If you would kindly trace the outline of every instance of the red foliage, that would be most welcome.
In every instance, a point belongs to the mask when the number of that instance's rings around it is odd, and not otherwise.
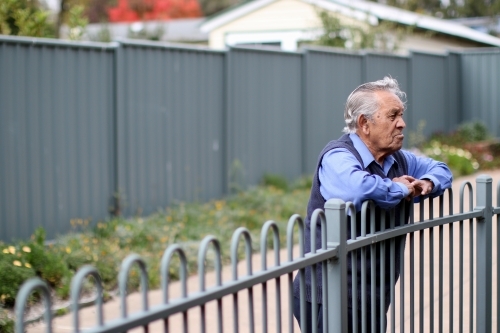
[[[197,0],[118,0],[118,5],[108,9],[109,22],[134,22],[142,20],[163,20],[177,18],[185,18],[200,17],[202,14],[201,9]]]

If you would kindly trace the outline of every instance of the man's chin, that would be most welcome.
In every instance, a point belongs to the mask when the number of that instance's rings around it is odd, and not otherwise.
[[[396,149],[394,150],[398,150],[402,149],[403,145],[404,137],[402,137],[402,138],[398,140],[399,139],[395,139],[394,142],[393,147]]]

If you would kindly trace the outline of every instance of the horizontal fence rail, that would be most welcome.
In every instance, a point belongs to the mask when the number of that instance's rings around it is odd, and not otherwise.
[[[449,131],[465,121],[482,121],[493,136],[500,137],[497,84],[500,68],[500,53],[492,50],[477,52],[465,51],[439,55],[416,52],[406,57],[310,47],[295,53],[239,47],[224,51],[214,51],[207,48],[128,40],[110,43],[82,43],[33,38],[1,37],[0,42],[0,154],[3,158],[0,169],[0,240],[28,239],[38,226],[44,226],[49,240],[71,231],[77,222],[93,225],[114,215],[148,215],[179,201],[204,201],[218,198],[235,190],[259,183],[264,174],[279,174],[291,180],[313,172],[318,151],[328,142],[340,135],[344,125],[343,110],[345,99],[359,84],[389,75],[396,78],[408,96],[407,133],[429,135],[436,131]]]
[[[119,274],[120,318],[105,320],[103,309],[103,289],[98,271],[90,266],[83,266],[74,277],[71,286],[71,300],[74,332],[81,332],[78,301],[82,289],[89,277],[93,277],[96,290],[96,325],[84,332],[123,332],[139,327],[148,332],[155,321],[161,321],[163,332],[191,332],[193,327],[202,332],[272,332],[293,331],[298,328],[293,315],[293,278],[297,273],[300,277],[300,306],[302,319],[306,316],[305,285],[306,267],[312,267],[312,311],[317,314],[318,306],[322,304],[323,332],[348,332],[347,327],[351,324],[353,332],[385,331],[390,332],[492,332],[496,321],[492,314],[494,309],[499,313],[499,294],[492,295],[493,282],[498,280],[499,268],[493,269],[493,244],[497,242],[500,232],[498,226],[500,211],[500,181],[496,188],[497,204],[492,206],[492,177],[482,175],[477,177],[475,190],[470,182],[463,182],[457,198],[450,189],[439,197],[405,205],[399,213],[400,218],[408,217],[410,223],[398,226],[396,210],[381,213],[378,228],[375,219],[376,206],[370,200],[362,205],[361,220],[357,222],[354,204],[337,199],[329,200],[323,210],[316,210],[311,219],[311,240],[304,239],[305,223],[299,215],[294,215],[289,219],[286,232],[286,261],[281,261],[278,225],[273,221],[267,221],[262,227],[260,237],[260,269],[252,265],[252,236],[246,228],[240,227],[234,232],[230,246],[230,277],[223,279],[221,252],[222,245],[214,236],[207,236],[201,241],[198,253],[198,290],[187,292],[187,258],[181,246],[174,244],[168,247],[160,260],[162,303],[150,306],[148,296],[148,274],[145,262],[137,254],[131,254],[123,261]],[[26,282],[20,290],[16,299],[16,332],[25,332],[24,311],[31,294],[38,289],[45,306],[46,331],[53,333],[50,291],[48,285],[37,277]],[[141,309],[129,314],[127,299],[130,272],[133,267],[139,268]],[[174,258],[180,259],[179,276],[180,297],[170,299],[170,266]],[[322,264],[323,291],[321,300],[317,299],[316,266]],[[347,287],[349,256],[352,270],[352,302],[348,300]],[[207,287],[206,278],[210,261],[214,266],[215,285]],[[317,227],[321,228],[321,247],[317,248],[315,236]],[[171,318],[178,313],[182,318],[174,328],[171,324]],[[275,318],[271,327],[268,316],[270,307],[274,308]],[[199,309],[198,321],[193,323],[191,309]],[[311,253],[304,253],[304,241],[311,241]],[[223,311],[223,301],[231,303],[232,312]],[[496,214],[496,238],[493,242],[493,218]],[[346,234],[348,217],[351,216],[351,235]],[[352,323],[348,322],[347,309],[352,306]],[[376,299],[376,288],[381,288],[384,296]],[[313,316],[313,333],[317,332],[317,318]],[[241,254],[243,249],[243,267],[237,268]],[[232,327],[224,326],[228,315],[232,321]],[[271,295],[268,287],[272,281],[276,285]],[[380,260],[380,266],[375,265],[375,253]],[[255,303],[258,297],[261,304],[260,312]],[[274,249],[272,255],[268,255],[269,244]],[[255,287],[260,287],[260,296],[254,293]],[[243,307],[241,293],[246,291]],[[210,303],[216,304],[216,308],[208,309]],[[294,242],[298,231],[298,247]],[[358,315],[363,319],[358,326]],[[496,245],[497,259],[500,251]],[[360,222],[361,230],[355,230]],[[453,209],[458,204],[458,213]],[[282,293],[282,286],[288,291]]]

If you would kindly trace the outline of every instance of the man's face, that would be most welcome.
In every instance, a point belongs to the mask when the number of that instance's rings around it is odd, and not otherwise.
[[[404,136],[402,132],[406,125],[403,119],[404,106],[400,99],[393,93],[385,91],[374,92],[378,98],[379,104],[379,108],[374,114],[371,120],[366,121],[366,126],[368,126],[368,134],[367,138],[369,141],[370,150],[382,155],[386,156],[391,154],[402,148]]]

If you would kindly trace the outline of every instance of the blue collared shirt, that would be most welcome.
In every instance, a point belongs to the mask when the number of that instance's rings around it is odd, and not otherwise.
[[[320,191],[325,200],[336,198],[353,202],[357,211],[361,210],[362,203],[367,200],[372,200],[383,209],[388,209],[395,206],[410,193],[403,183],[394,182],[390,179],[368,173],[365,169],[371,162],[376,163],[372,154],[357,134],[350,134],[350,138],[363,161],[363,165],[360,164],[356,157],[346,149],[338,148],[331,150],[324,155],[319,171]],[[418,156],[410,152],[402,150],[406,158],[408,166],[408,175],[418,179],[429,179],[435,184],[431,196],[441,195],[445,189],[451,187],[452,175],[446,164],[426,157]],[[386,176],[393,164],[398,162],[391,155],[385,158],[382,168]]]

